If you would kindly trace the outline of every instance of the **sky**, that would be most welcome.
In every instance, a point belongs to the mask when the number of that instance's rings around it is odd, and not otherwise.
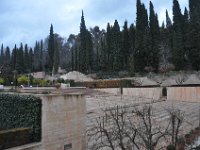
[[[21,42],[25,44],[26,42],[29,46],[33,47],[36,41],[46,38],[49,34],[50,25],[53,24],[54,29],[54,33],[57,33],[63,37],[67,39],[70,34],[78,34],[80,25],[81,15],[82,10],[84,11],[84,15],[87,28],[93,27],[97,25],[102,29],[106,29],[107,23],[113,24],[116,18],[118,21],[120,26],[122,27],[126,19],[129,24],[135,23],[136,13],[136,0],[1,0],[0,11],[0,44],[3,43],[4,47],[8,46],[12,49],[16,43],[18,47]],[[154,3],[154,8],[158,16],[160,24],[165,20],[165,10],[167,9],[171,17],[172,15],[172,0],[150,0]],[[178,0],[182,11],[184,11],[184,6],[188,7],[188,0]],[[145,4],[146,8],[149,9],[149,0],[141,0],[141,2]]]

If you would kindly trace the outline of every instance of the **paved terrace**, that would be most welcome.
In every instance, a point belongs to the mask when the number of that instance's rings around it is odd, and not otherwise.
[[[86,98],[87,118],[87,124],[86,122],[87,128],[88,128],[92,127],[96,120],[95,118],[96,118],[102,115],[102,109],[108,108],[106,109],[111,109],[115,106],[119,105],[120,106],[125,106],[129,109],[131,109],[131,107],[144,105],[145,104],[152,104],[153,110],[153,114],[156,116],[154,117],[164,123],[168,121],[169,121],[169,116],[167,110],[168,109],[172,108],[179,109],[183,112],[184,112],[184,122],[181,128],[180,134],[183,135],[187,133],[192,129],[193,129],[199,125],[199,113],[200,103],[191,102],[175,101],[166,100],[166,101],[162,100],[154,101],[151,99],[145,99],[141,97],[124,96],[118,95],[110,94],[99,92],[94,92],[94,94],[91,90],[91,92],[87,92]],[[89,141],[89,145],[91,144]]]

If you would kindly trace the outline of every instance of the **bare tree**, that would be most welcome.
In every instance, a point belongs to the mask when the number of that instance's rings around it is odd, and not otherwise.
[[[188,77],[185,73],[181,72],[180,73],[173,77],[176,82],[178,85],[182,85],[184,81],[185,82],[188,78]]]
[[[89,142],[93,144],[88,149],[96,150],[106,148],[113,150],[117,149],[128,150],[146,149],[150,150],[161,149],[166,149],[167,144],[169,144],[171,138],[171,143],[176,146],[177,141],[179,134],[180,128],[183,121],[183,114],[179,110],[171,109],[166,112],[168,116],[169,120],[163,120],[154,114],[154,110],[151,105],[146,105],[144,106],[139,106],[127,107],[119,106],[104,110],[102,116],[97,118],[95,123],[92,127],[88,129],[87,133],[89,138]]]
[[[180,130],[180,128],[184,120],[184,112],[181,111],[177,109],[172,108],[167,110],[170,116],[170,123],[171,129],[170,127],[169,133],[171,137],[171,144],[176,148],[177,148],[177,144]]]

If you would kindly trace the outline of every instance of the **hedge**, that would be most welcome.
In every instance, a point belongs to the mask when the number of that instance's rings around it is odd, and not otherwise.
[[[112,88],[127,87],[134,87],[134,83],[133,85],[132,80],[122,79],[124,80],[102,80],[90,81],[80,82],[76,82],[76,86],[82,86],[92,88]]]
[[[0,150],[1,150],[14,147],[21,145],[26,144],[31,142],[30,134],[31,132],[31,128],[15,128],[17,129],[12,129],[0,131]]]
[[[30,137],[32,142],[39,142],[41,139],[41,101],[39,98],[32,96],[28,95],[8,94],[0,94],[0,130],[4,130],[20,128],[31,128],[31,130]]]

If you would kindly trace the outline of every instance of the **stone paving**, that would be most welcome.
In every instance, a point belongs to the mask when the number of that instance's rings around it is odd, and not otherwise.
[[[100,93],[96,92],[93,95],[90,91],[86,97],[87,120],[86,122],[87,128],[90,128],[94,123],[97,117],[101,116],[102,114],[102,110],[106,108],[107,109],[113,108],[115,106],[125,106],[130,108],[135,106],[136,105],[152,104],[153,112],[153,113],[157,119],[162,121],[162,119],[164,124],[169,118],[169,114],[168,116],[167,110],[173,108],[181,110],[184,114],[184,120],[183,124],[181,128],[180,134],[183,135],[187,133],[192,129],[193,129],[199,125],[199,113],[200,103],[190,102],[177,101],[173,101],[167,100],[168,101],[162,100],[154,101],[151,99],[145,99],[141,97],[124,96],[120,95],[109,94],[105,93]]]

